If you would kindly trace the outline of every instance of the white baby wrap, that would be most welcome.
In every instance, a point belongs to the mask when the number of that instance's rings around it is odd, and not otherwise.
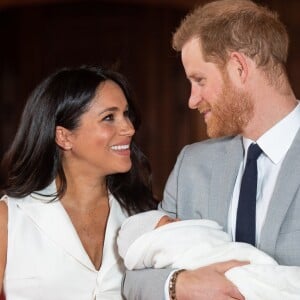
[[[233,268],[225,273],[226,277],[236,285],[247,300],[300,300],[300,267],[279,266],[274,259],[251,245],[243,243],[233,243],[230,237],[216,222],[208,220],[186,220],[165,225],[142,235],[130,245],[124,258],[125,266],[130,270],[134,269],[155,268],[178,268],[193,269],[214,263],[233,259],[242,260],[249,260],[251,264],[240,267]],[[126,228],[122,228],[119,234],[123,239],[126,238]],[[121,254],[124,250],[119,249]]]

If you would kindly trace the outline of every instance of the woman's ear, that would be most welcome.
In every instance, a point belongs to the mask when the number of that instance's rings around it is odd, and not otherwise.
[[[55,140],[58,146],[64,150],[71,150],[72,148],[72,144],[69,137],[70,137],[71,132],[67,129],[61,126],[56,126],[56,135]]]
[[[246,81],[248,77],[249,73],[249,64],[244,54],[237,52],[231,52],[227,66],[228,67],[228,71],[230,75],[236,84],[237,83],[244,84]]]

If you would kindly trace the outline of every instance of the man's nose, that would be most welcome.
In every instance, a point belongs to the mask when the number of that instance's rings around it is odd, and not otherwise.
[[[199,104],[201,101],[201,96],[200,91],[197,90],[193,88],[192,87],[191,92],[188,102],[188,105],[190,109],[197,109],[199,105]]]

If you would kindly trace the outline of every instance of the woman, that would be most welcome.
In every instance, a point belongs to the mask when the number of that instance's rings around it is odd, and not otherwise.
[[[132,102],[128,85],[120,74],[98,68],[81,67],[77,69],[64,69],[50,76],[39,85],[30,97],[25,107],[17,134],[3,161],[3,166],[7,176],[4,188],[6,195],[0,201],[0,281],[3,285],[7,300],[41,300],[50,300],[121,299],[121,283],[124,267],[116,249],[116,236],[121,223],[129,215],[156,207],[156,203],[152,195],[147,161],[132,139],[139,122]]]

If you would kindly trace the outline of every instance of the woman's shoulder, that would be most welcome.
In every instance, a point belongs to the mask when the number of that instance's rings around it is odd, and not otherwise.
[[[3,235],[7,235],[7,231],[8,215],[8,208],[6,202],[2,199],[0,201],[0,240],[2,240],[3,236]]]
[[[8,208],[8,203],[7,205],[8,200],[8,196],[4,195],[0,200],[0,225],[2,222],[3,218],[5,218],[5,215],[7,220]]]
[[[7,196],[3,196],[0,200],[0,231],[2,231],[3,227],[7,227],[8,213],[7,202],[8,198]]]

